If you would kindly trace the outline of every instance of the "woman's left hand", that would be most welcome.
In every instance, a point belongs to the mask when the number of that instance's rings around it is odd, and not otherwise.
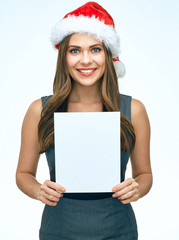
[[[112,191],[115,192],[112,196],[113,197],[118,197],[118,198],[123,204],[127,204],[131,202],[136,201],[139,199],[139,184],[132,178],[130,178],[126,180],[119,184],[114,187],[113,187]]]

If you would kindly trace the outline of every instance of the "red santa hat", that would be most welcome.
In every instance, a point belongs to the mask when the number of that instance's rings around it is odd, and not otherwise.
[[[51,31],[51,39],[53,46],[57,49],[59,49],[60,42],[67,36],[74,33],[87,33],[94,36],[98,40],[104,43],[106,47],[110,50],[112,57],[117,76],[122,78],[125,74],[125,67],[123,63],[119,60],[120,48],[120,40],[118,35],[115,29],[115,25],[113,19],[109,13],[101,6],[95,2],[88,2],[75,10],[65,15],[63,19],[57,22]]]

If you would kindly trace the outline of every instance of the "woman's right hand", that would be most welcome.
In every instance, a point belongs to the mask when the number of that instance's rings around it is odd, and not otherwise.
[[[37,199],[46,204],[50,206],[56,206],[61,197],[63,197],[63,193],[60,192],[66,192],[66,189],[60,185],[56,183],[49,180],[46,180],[40,187],[40,191],[38,195]]]

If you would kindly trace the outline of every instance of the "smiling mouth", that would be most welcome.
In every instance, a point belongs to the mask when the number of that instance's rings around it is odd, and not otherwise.
[[[85,74],[90,73],[96,70],[96,68],[92,68],[94,69],[76,69],[80,72],[85,73],[87,73]]]

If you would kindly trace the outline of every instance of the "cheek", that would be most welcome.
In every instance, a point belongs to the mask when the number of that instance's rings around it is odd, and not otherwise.
[[[105,67],[105,54],[103,54],[101,55],[96,58],[96,62],[99,66],[104,67]]]
[[[69,55],[68,54],[66,60],[67,58],[67,65],[69,69],[74,67],[77,62],[77,59],[76,58]]]

